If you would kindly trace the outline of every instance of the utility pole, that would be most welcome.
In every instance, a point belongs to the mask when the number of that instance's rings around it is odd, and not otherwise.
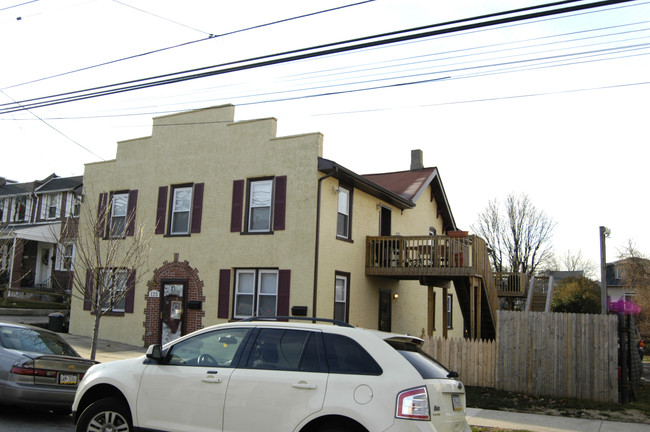
[[[603,226],[600,226],[600,239],[601,281],[601,313],[606,315],[608,313],[607,306],[607,291],[606,268],[606,238],[610,236],[611,232],[609,229]]]

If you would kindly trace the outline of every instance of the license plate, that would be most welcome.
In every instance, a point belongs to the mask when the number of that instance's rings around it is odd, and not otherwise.
[[[452,401],[452,406],[454,411],[461,411],[464,409],[463,408],[460,395],[456,394],[452,394],[454,395],[451,395]]]
[[[66,385],[76,385],[78,382],[78,375],[76,374],[60,374],[59,377],[59,384]]]

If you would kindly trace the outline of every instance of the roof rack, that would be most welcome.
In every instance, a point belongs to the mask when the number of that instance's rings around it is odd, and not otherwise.
[[[321,322],[325,322],[333,324],[338,326],[345,327],[354,328],[354,326],[346,322],[338,320],[333,319],[321,318],[316,318],[289,316],[252,316],[240,320],[240,322],[263,321],[273,321],[288,320],[309,321],[313,323]]]

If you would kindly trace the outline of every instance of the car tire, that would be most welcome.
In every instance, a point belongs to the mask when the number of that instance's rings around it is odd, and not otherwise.
[[[88,406],[82,413],[79,418],[76,425],[76,432],[100,432],[110,427],[110,430],[117,432],[132,432],[133,428],[129,409],[122,401],[116,398],[105,398],[97,401]]]

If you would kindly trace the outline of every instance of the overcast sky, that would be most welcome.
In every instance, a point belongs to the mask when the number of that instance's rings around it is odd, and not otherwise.
[[[53,172],[62,176],[83,174],[84,163],[113,159],[118,141],[150,135],[152,116],[229,103],[236,105],[236,120],[270,117],[278,118],[278,136],[321,131],[324,135],[324,156],[361,174],[409,169],[411,149],[423,149],[425,166],[438,166],[457,225],[468,231],[490,199],[504,200],[509,193],[527,194],[536,206],[557,222],[553,242],[559,256],[571,249],[599,265],[599,225],[607,226],[613,232],[607,243],[607,260],[612,262],[629,239],[644,253],[650,252],[650,236],[646,221],[650,209],[646,189],[648,185],[648,103],[650,96],[650,2],[639,0],[618,5],[446,34],[362,50],[226,74],[69,103],[0,114],[0,176],[23,182],[43,178]],[[0,111],[21,101],[251,58],[546,3],[541,1],[377,0],[342,8],[357,1],[172,0],[7,0],[0,7],[1,68],[0,73]]]

